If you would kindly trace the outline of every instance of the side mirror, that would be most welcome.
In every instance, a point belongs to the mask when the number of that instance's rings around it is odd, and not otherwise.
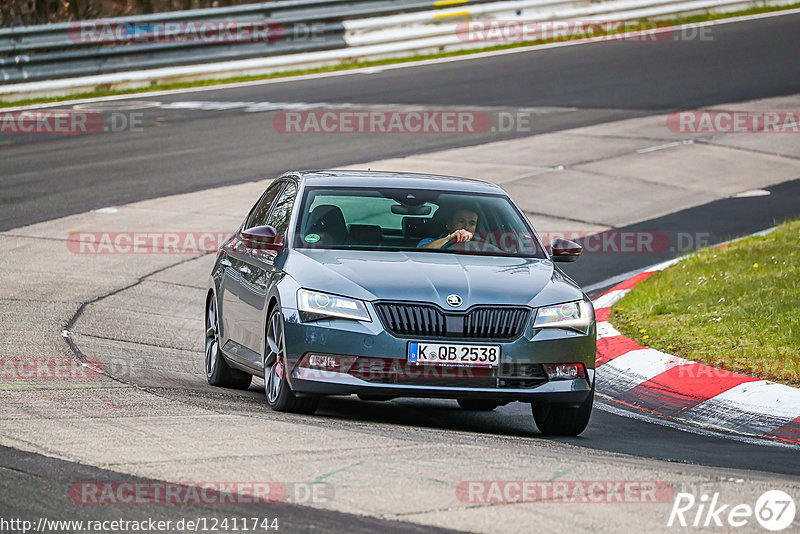
[[[582,251],[582,247],[578,244],[572,241],[561,238],[556,238],[551,241],[552,253],[552,259],[556,262],[573,262],[577,260]]]
[[[279,252],[285,247],[280,237],[274,227],[267,225],[250,228],[241,232],[241,240],[249,249],[262,250],[271,250]]]

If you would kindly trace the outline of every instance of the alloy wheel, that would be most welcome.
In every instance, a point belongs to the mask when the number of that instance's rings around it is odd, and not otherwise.
[[[209,304],[207,308],[206,319],[205,357],[206,376],[211,378],[218,365],[219,355],[219,328],[215,300],[213,297],[209,299]]]
[[[283,386],[284,388],[285,366],[285,349],[283,323],[280,314],[276,313],[271,316],[267,331],[267,354],[264,361],[273,361],[271,365],[265,367],[265,375],[267,379],[265,390],[269,402],[273,404],[277,402]]]

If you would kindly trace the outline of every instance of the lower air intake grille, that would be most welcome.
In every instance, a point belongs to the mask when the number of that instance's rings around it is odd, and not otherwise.
[[[532,388],[548,380],[541,364],[502,364],[494,368],[468,367],[449,367],[411,364],[403,360],[360,357],[348,372],[353,376],[374,384],[390,384],[415,386],[493,388]]]

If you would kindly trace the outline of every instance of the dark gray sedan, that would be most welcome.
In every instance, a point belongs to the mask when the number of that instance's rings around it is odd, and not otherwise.
[[[513,401],[531,403],[534,420],[544,434],[576,435],[583,431],[590,417],[594,393],[596,326],[592,304],[579,287],[553,264],[559,261],[574,261],[581,252],[579,244],[556,239],[547,250],[523,213],[499,186],[479,180],[421,174],[354,171],[289,172],[272,183],[251,210],[237,232],[220,247],[210,278],[206,306],[206,374],[210,385],[248,388],[253,375],[265,378],[267,402],[274,410],[313,413],[322,395],[357,395],[365,400],[386,400],[397,397],[451,398],[467,410],[490,410]]]

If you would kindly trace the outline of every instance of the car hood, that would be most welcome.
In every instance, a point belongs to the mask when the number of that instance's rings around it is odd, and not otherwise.
[[[285,268],[301,287],[369,300],[395,300],[434,303],[446,309],[465,309],[473,305],[486,304],[521,305],[534,307],[580,299],[584,296],[576,284],[554,268],[553,263],[547,259],[485,256],[429,252],[326,250],[303,249],[291,251]],[[446,297],[452,294],[460,295],[463,304],[455,308],[447,304]]]

